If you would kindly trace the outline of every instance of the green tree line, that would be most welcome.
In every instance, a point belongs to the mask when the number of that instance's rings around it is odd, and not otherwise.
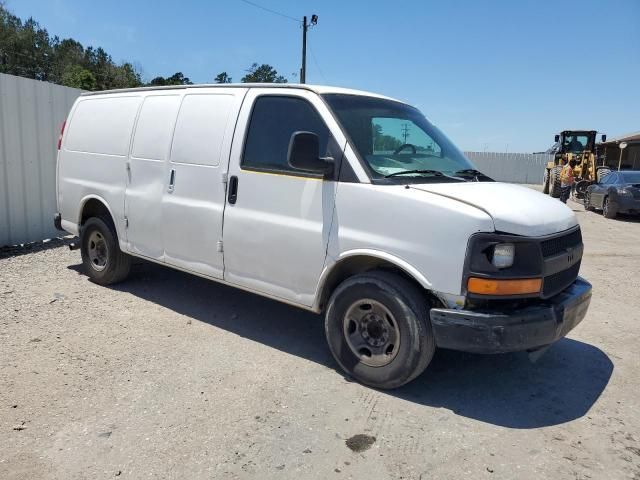
[[[0,0],[0,72],[92,91],[136,87],[147,85],[157,86],[174,85],[189,85],[193,82],[180,71],[168,77],[156,76],[146,83],[140,70],[130,62],[117,63],[103,48],[85,47],[79,42],[73,39],[61,39],[57,36],[51,36],[48,31],[32,18],[23,21],[8,11]],[[253,82],[286,83],[287,79],[281,75],[270,65],[253,63],[246,71],[240,82]],[[226,72],[221,72],[212,79],[216,83],[232,83],[232,77]]]
[[[374,149],[376,151],[393,151],[400,147],[403,144],[400,140],[393,136],[389,135],[383,133],[383,129],[381,125],[374,123],[372,125],[372,130]]]

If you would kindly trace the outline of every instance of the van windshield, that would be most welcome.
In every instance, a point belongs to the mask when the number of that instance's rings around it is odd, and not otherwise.
[[[382,183],[414,182],[443,182],[477,180],[491,180],[475,169],[475,167],[451,141],[425,118],[418,110],[408,105],[390,100],[359,95],[337,94],[326,94],[322,96],[334,113],[358,154],[367,166],[373,180],[378,180]]]

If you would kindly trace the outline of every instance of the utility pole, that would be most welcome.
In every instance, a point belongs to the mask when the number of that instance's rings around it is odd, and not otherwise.
[[[406,123],[405,122],[402,126],[402,133],[404,144],[408,143],[407,142],[407,138],[410,136],[409,129],[409,125]]]
[[[316,25],[319,17],[315,14],[311,16],[311,21],[309,25],[307,22],[307,16],[303,17],[302,27],[303,31],[302,46],[302,64],[300,72],[300,81],[302,84],[306,83],[306,52],[307,36],[307,32],[309,28]]]
[[[304,16],[303,19],[303,27],[302,25],[303,30],[302,53],[302,65],[300,75],[300,80],[302,84],[306,83],[306,47],[307,31],[308,27],[307,22],[307,16]]]

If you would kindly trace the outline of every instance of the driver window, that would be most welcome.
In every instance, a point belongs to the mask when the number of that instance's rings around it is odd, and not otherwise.
[[[564,146],[565,150],[575,152],[581,152],[587,148],[588,137],[581,135],[570,135],[565,138],[564,142]]]
[[[416,125],[410,120],[398,118],[389,118],[375,117],[371,119],[372,137],[372,150],[374,155],[389,155],[397,152],[397,155],[418,153],[440,157],[442,156],[442,150],[439,144],[434,141],[425,131]]]
[[[337,157],[339,151],[336,143],[320,115],[308,101],[301,98],[290,96],[263,95],[257,98],[254,105],[245,144],[245,148],[241,166],[244,169],[256,170],[304,176],[323,176],[318,174],[294,169],[287,163],[287,154],[292,134],[297,131],[307,131],[315,133],[319,136],[320,150],[321,156],[330,156]]]

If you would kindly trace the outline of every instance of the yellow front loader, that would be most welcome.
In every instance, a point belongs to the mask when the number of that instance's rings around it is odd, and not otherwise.
[[[575,198],[583,198],[587,187],[596,180],[596,168],[595,149],[596,131],[576,130],[566,130],[555,136],[554,159],[546,164],[543,183],[543,193],[548,194],[557,199],[560,195],[560,174],[563,166],[569,163],[572,159],[576,161],[576,165],[574,169],[575,182],[573,191]],[[602,142],[606,142],[606,135],[602,135]]]

